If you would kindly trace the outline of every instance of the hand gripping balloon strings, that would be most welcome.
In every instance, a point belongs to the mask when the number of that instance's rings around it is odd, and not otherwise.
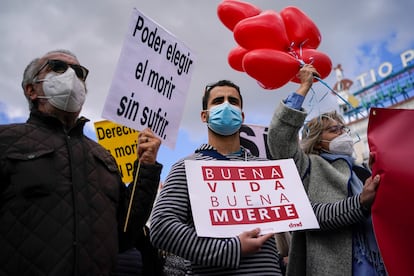
[[[129,221],[130,213],[134,196],[135,192],[136,185],[139,173],[141,162],[139,159],[138,162],[136,173],[134,179],[131,195],[129,202],[129,204],[126,217],[123,231],[126,232],[128,223]],[[137,148],[138,150],[139,142],[139,141],[138,140]]]
[[[338,97],[348,106],[353,109],[354,108],[350,102],[349,102],[344,98],[340,95],[318,76],[314,75],[314,78],[319,81],[319,82],[325,86],[334,94]],[[299,61],[300,65],[300,67],[303,67],[305,64],[305,62],[297,56],[294,57]],[[326,97],[327,93],[319,100],[321,101]],[[363,116],[364,116],[361,111],[358,111],[359,114]],[[311,57],[312,62],[309,63],[312,64],[313,62],[313,61]],[[312,89],[311,89],[312,91],[314,90]]]
[[[325,98],[328,94],[328,92],[327,92],[317,101],[316,97],[316,93],[314,89],[311,86],[310,91],[312,92],[311,97],[309,101],[310,109],[310,111],[312,111],[314,107],[313,104],[314,102],[321,103]],[[299,61],[300,65],[300,67],[303,67],[306,63],[301,59],[297,56],[294,57]],[[310,63],[308,64],[313,64],[314,60],[311,56],[310,59],[309,57]],[[302,52],[302,48],[300,46],[300,53]],[[314,77],[314,78],[318,78],[315,74]]]

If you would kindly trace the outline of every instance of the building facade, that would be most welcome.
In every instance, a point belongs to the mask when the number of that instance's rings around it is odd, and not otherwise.
[[[378,70],[380,77],[382,78],[372,77],[373,81],[369,84],[365,81],[360,83],[361,87],[353,92],[349,92],[353,82],[343,77],[341,65],[334,68],[338,80],[333,89],[345,100],[338,101],[340,111],[352,132],[358,136],[360,141],[355,144],[356,157],[358,162],[363,163],[367,163],[369,158],[369,148],[367,136],[367,132],[370,110],[372,107],[387,108],[414,109],[414,50],[409,50],[401,53],[401,66],[394,69],[390,62],[383,63]],[[374,76],[371,71],[371,76]]]

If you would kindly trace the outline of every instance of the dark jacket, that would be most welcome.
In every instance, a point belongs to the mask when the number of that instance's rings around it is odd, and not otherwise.
[[[76,126],[67,132],[57,119],[32,112],[26,124],[0,125],[0,275],[108,275],[113,267],[118,252],[128,248],[134,240],[133,234],[138,227],[142,227],[148,219],[157,190],[162,166],[158,163],[153,166],[141,166],[127,233],[123,233],[123,228],[129,201],[131,187],[127,187],[123,184],[115,161],[109,152],[83,134],[83,126],[88,120],[84,118],[79,119]]]

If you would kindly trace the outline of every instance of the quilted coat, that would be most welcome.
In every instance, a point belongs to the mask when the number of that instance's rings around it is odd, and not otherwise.
[[[127,233],[123,233],[123,228],[131,188],[123,184],[115,161],[109,152],[83,134],[83,127],[88,120],[84,118],[79,119],[76,126],[67,132],[57,119],[32,112],[26,123],[0,126],[0,275],[109,275],[120,249],[126,249],[134,237],[133,230],[144,225],[149,216],[158,187],[162,165],[158,164],[141,166]]]

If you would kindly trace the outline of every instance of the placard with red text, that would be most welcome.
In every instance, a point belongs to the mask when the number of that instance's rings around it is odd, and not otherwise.
[[[204,237],[234,237],[245,231],[251,230],[257,227],[261,228],[261,234],[319,228],[318,224],[296,168],[295,164],[292,159],[243,162],[237,161],[203,161],[185,160],[186,173],[193,217],[197,234]]]

